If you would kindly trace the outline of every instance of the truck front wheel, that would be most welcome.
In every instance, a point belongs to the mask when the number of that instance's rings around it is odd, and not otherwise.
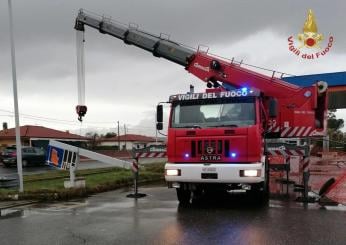
[[[253,199],[262,203],[267,203],[269,200],[269,187],[267,181],[266,181],[259,184],[253,185],[249,193],[250,195]]]
[[[190,203],[191,196],[191,192],[190,190],[186,190],[182,188],[177,188],[176,190],[177,196],[179,203],[185,205]]]

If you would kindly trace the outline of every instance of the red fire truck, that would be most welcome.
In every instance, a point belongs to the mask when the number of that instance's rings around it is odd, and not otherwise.
[[[324,135],[326,127],[326,112],[327,108],[326,83],[317,80],[315,85],[308,87],[300,87],[286,82],[277,78],[275,72],[270,77],[245,68],[243,63],[218,57],[200,49],[195,50],[168,39],[163,36],[157,36],[141,30],[136,26],[126,26],[81,10],[76,18],[75,27],[77,31],[84,32],[84,25],[97,29],[104,34],[108,34],[122,40],[127,44],[136,46],[150,52],[156,57],[161,57],[183,66],[190,73],[201,79],[207,85],[207,89],[202,93],[195,93],[191,90],[187,93],[170,96],[169,101],[171,108],[168,126],[167,153],[168,161],[165,166],[165,178],[169,187],[176,187],[178,200],[182,203],[189,203],[194,196],[215,189],[229,190],[241,188],[257,194],[262,198],[268,197],[268,169],[266,145],[267,139],[310,137],[316,135]],[[157,129],[162,131],[162,103],[157,108]],[[85,110],[77,111],[80,117],[85,114]]]

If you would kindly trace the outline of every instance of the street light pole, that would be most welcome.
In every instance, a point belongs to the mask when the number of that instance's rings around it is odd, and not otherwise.
[[[10,31],[11,51],[12,70],[13,86],[14,103],[15,119],[15,128],[16,140],[17,162],[17,168],[19,179],[19,191],[22,192],[24,191],[23,183],[22,162],[21,139],[20,141],[19,114],[18,103],[17,86],[16,67],[15,52],[14,37],[13,30],[13,26],[12,5],[11,0],[8,0],[9,16]]]
[[[120,151],[120,134],[119,121],[117,121],[117,127],[118,131],[117,129],[118,133],[117,131],[118,146],[118,151]]]

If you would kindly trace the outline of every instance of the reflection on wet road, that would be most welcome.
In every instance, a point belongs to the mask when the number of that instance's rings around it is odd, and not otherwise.
[[[17,244],[21,242],[25,244],[296,244],[345,244],[346,211],[340,207],[336,207],[332,211],[321,209],[315,204],[310,205],[306,210],[299,204],[285,200],[272,200],[266,205],[259,206],[256,202],[243,195],[232,195],[222,198],[210,197],[186,207],[179,206],[176,200],[175,191],[164,187],[141,188],[141,192],[148,193],[147,197],[137,200],[126,198],[127,190],[121,190],[99,194],[87,199],[62,203],[36,204],[24,208],[16,215],[0,219],[0,228],[2,236],[2,244]]]

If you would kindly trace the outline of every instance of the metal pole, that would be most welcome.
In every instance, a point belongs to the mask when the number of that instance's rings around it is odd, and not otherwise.
[[[119,121],[117,121],[118,133],[117,137],[118,139],[118,151],[120,151],[120,134]]]
[[[138,187],[137,183],[138,179],[138,172],[135,173],[134,184],[134,193],[136,197],[138,194]]]
[[[19,191],[22,192],[24,191],[23,183],[22,162],[21,139],[20,141],[19,114],[18,103],[17,86],[16,67],[15,52],[14,37],[13,30],[13,26],[12,5],[11,0],[8,0],[9,16],[10,31],[11,51],[12,70],[13,86],[14,103],[15,119],[15,128],[16,140],[17,162],[17,168],[19,179]]]
[[[70,164],[70,184],[73,189],[75,186],[75,169],[80,160],[79,152],[75,153],[71,152],[68,153],[71,154],[76,154],[76,161],[74,167],[71,161]]]
[[[325,152],[329,152],[329,136],[327,133],[327,135],[323,137],[323,153]]]
[[[125,146],[125,150],[127,150],[127,145],[126,132],[126,124],[124,124],[124,136]]]

